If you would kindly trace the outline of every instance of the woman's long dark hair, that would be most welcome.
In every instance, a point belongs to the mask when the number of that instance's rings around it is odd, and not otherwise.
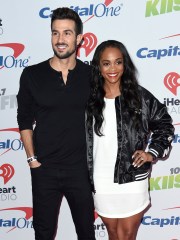
[[[103,111],[105,104],[104,99],[105,95],[104,84],[104,79],[101,74],[99,68],[100,70],[100,58],[102,53],[106,48],[111,47],[116,48],[120,50],[123,56],[124,72],[121,78],[120,90],[122,99],[123,99],[124,105],[128,111],[131,118],[134,123],[134,127],[138,129],[139,123],[139,115],[141,108],[141,104],[140,97],[138,91],[138,82],[136,77],[137,71],[135,65],[134,65],[126,48],[122,43],[115,40],[110,40],[102,42],[96,49],[92,61],[92,75],[91,88],[90,97],[87,106],[87,124],[92,127],[94,117],[94,131],[98,136],[102,136],[101,127],[104,119],[103,116]]]

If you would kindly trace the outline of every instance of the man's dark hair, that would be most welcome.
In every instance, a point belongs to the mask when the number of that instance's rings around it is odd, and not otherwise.
[[[73,20],[75,23],[75,30],[77,35],[82,34],[83,28],[83,24],[81,19],[77,13],[73,10],[69,8],[65,7],[61,7],[63,8],[58,8],[54,10],[53,11],[51,18],[51,30],[52,28],[52,23],[56,20],[62,20],[66,19]]]

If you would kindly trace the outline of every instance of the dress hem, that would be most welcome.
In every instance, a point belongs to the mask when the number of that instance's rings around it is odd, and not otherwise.
[[[112,218],[125,218],[130,217],[139,213],[145,209],[146,209],[146,208],[150,203],[150,201],[147,202],[140,208],[132,212],[126,214],[116,215],[110,215],[102,213],[99,211],[95,209],[95,210],[97,213],[99,215],[103,217]]]

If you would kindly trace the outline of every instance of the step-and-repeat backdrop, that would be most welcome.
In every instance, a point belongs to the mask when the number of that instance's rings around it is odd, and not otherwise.
[[[88,0],[84,1],[76,0],[36,0],[32,1],[16,0],[0,0],[0,240],[34,240],[32,221],[32,206],[30,174],[23,145],[20,138],[16,117],[17,106],[16,97],[19,86],[19,78],[24,67],[34,64],[49,58],[53,55],[51,44],[50,17],[53,9],[65,6],[75,10],[80,16],[84,24],[84,42],[78,53],[78,58],[90,65],[96,46],[103,41],[109,39],[119,40],[125,44],[139,71],[139,83],[148,89],[162,102],[166,104],[172,117],[175,128],[175,137],[170,157],[164,161],[160,160],[153,167],[150,182],[150,191],[152,206],[145,214],[138,233],[137,240],[180,240],[180,153],[179,149],[180,141],[180,33],[179,25],[180,19],[180,0],[140,0],[136,1],[128,0]],[[69,240],[77,239],[69,208],[64,198],[61,209],[56,239]],[[107,240],[108,236],[104,225],[96,214],[96,220],[94,226],[97,240]]]

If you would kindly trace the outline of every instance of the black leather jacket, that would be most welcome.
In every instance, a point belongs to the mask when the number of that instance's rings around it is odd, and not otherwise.
[[[141,124],[141,128],[138,132],[133,128],[131,128],[132,124],[132,121],[129,116],[127,110],[124,106],[122,97],[116,97],[115,102],[117,122],[118,149],[117,153],[117,157],[114,170],[114,182],[119,184],[142,180],[148,177],[150,171],[151,165],[150,161],[138,168],[133,167],[132,163],[133,161],[132,157],[133,153],[137,150],[145,150],[149,152],[156,158],[162,158],[166,157],[170,150],[172,141],[174,136],[174,128],[172,124],[172,118],[168,113],[165,105],[160,103],[150,92],[143,87],[139,86],[139,93],[142,99],[142,109],[136,114],[141,114],[142,123]],[[87,147],[87,151],[88,165],[92,186],[94,186],[93,181],[93,127],[86,126]]]

